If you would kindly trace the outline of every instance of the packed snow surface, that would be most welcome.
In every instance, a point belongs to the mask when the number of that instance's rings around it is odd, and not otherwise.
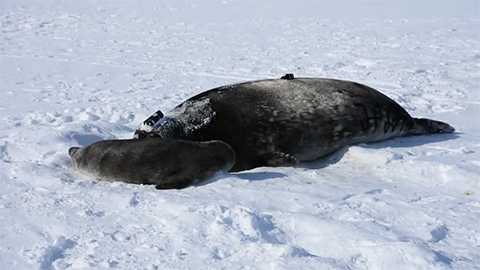
[[[101,1],[1,0],[0,5],[0,269],[373,269],[480,269],[480,1],[172,1]],[[258,168],[237,173],[218,173],[210,180],[182,190],[157,191],[151,186],[101,182],[73,171],[67,151],[70,146],[84,146],[99,140],[132,138],[134,129],[145,119],[159,109],[166,112],[189,97],[217,86],[257,79],[278,78],[287,72],[300,77],[323,77],[353,80],[373,87],[395,100],[416,117],[426,117],[447,122],[456,128],[456,133],[395,139],[383,142],[347,147],[329,157],[293,168]]]

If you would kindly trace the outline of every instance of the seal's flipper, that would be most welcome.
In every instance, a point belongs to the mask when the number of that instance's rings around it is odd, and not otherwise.
[[[299,162],[296,158],[286,153],[276,151],[274,152],[268,153],[258,156],[261,166],[282,167],[288,167],[297,165]]]
[[[413,118],[415,122],[415,124],[414,128],[410,131],[409,130],[409,134],[414,135],[428,134],[445,133],[453,133],[455,130],[455,128],[448,124],[443,122],[430,119],[422,118]]]
[[[159,190],[174,189],[182,189],[187,187],[194,183],[191,179],[179,178],[171,178],[167,180],[169,181],[164,181],[161,183],[156,185],[155,188]]]
[[[181,170],[167,177],[159,183],[157,184],[155,188],[158,189],[181,189],[185,188],[189,186],[195,182],[196,178],[189,177],[189,175],[186,170]]]

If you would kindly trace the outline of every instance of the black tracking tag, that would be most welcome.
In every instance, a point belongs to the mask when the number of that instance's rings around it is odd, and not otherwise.
[[[163,113],[159,110],[156,112],[148,118],[142,123],[145,125],[152,126],[160,120],[164,116]]]

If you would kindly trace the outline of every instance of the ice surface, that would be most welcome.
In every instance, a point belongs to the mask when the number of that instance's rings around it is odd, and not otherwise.
[[[0,10],[0,269],[454,269],[480,269],[480,73],[480,5],[478,1],[125,1],[1,0]],[[319,161],[301,164],[296,168],[262,168],[231,174],[218,174],[210,180],[182,190],[156,191],[154,187],[96,181],[73,171],[67,151],[72,146],[84,146],[99,140],[131,138],[136,126],[157,110],[168,111],[187,98],[213,87],[255,79],[278,78],[287,72],[299,77],[325,77],[353,80],[374,87],[397,101],[413,115],[446,121],[457,129],[454,134],[401,138],[379,143],[352,146]]]

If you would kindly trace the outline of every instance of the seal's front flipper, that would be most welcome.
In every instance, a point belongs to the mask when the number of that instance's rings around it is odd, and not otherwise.
[[[191,185],[194,181],[190,180],[192,179],[178,178],[172,178],[174,179],[170,179],[167,181],[163,181],[163,182],[156,185],[155,188],[159,190],[174,189],[182,189],[187,187]]]
[[[186,170],[181,170],[167,177],[158,183],[155,188],[164,190],[165,189],[181,189],[185,188],[189,186],[195,182],[196,178],[191,175],[188,174]]]
[[[414,128],[410,131],[409,130],[409,134],[414,135],[430,134],[441,133],[453,133],[455,130],[455,128],[448,124],[440,121],[430,119],[422,118],[414,118],[415,124]]]
[[[275,151],[276,152],[267,153],[259,156],[259,160],[260,162],[263,166],[278,167],[288,167],[297,165],[299,162],[296,158],[286,153]]]

